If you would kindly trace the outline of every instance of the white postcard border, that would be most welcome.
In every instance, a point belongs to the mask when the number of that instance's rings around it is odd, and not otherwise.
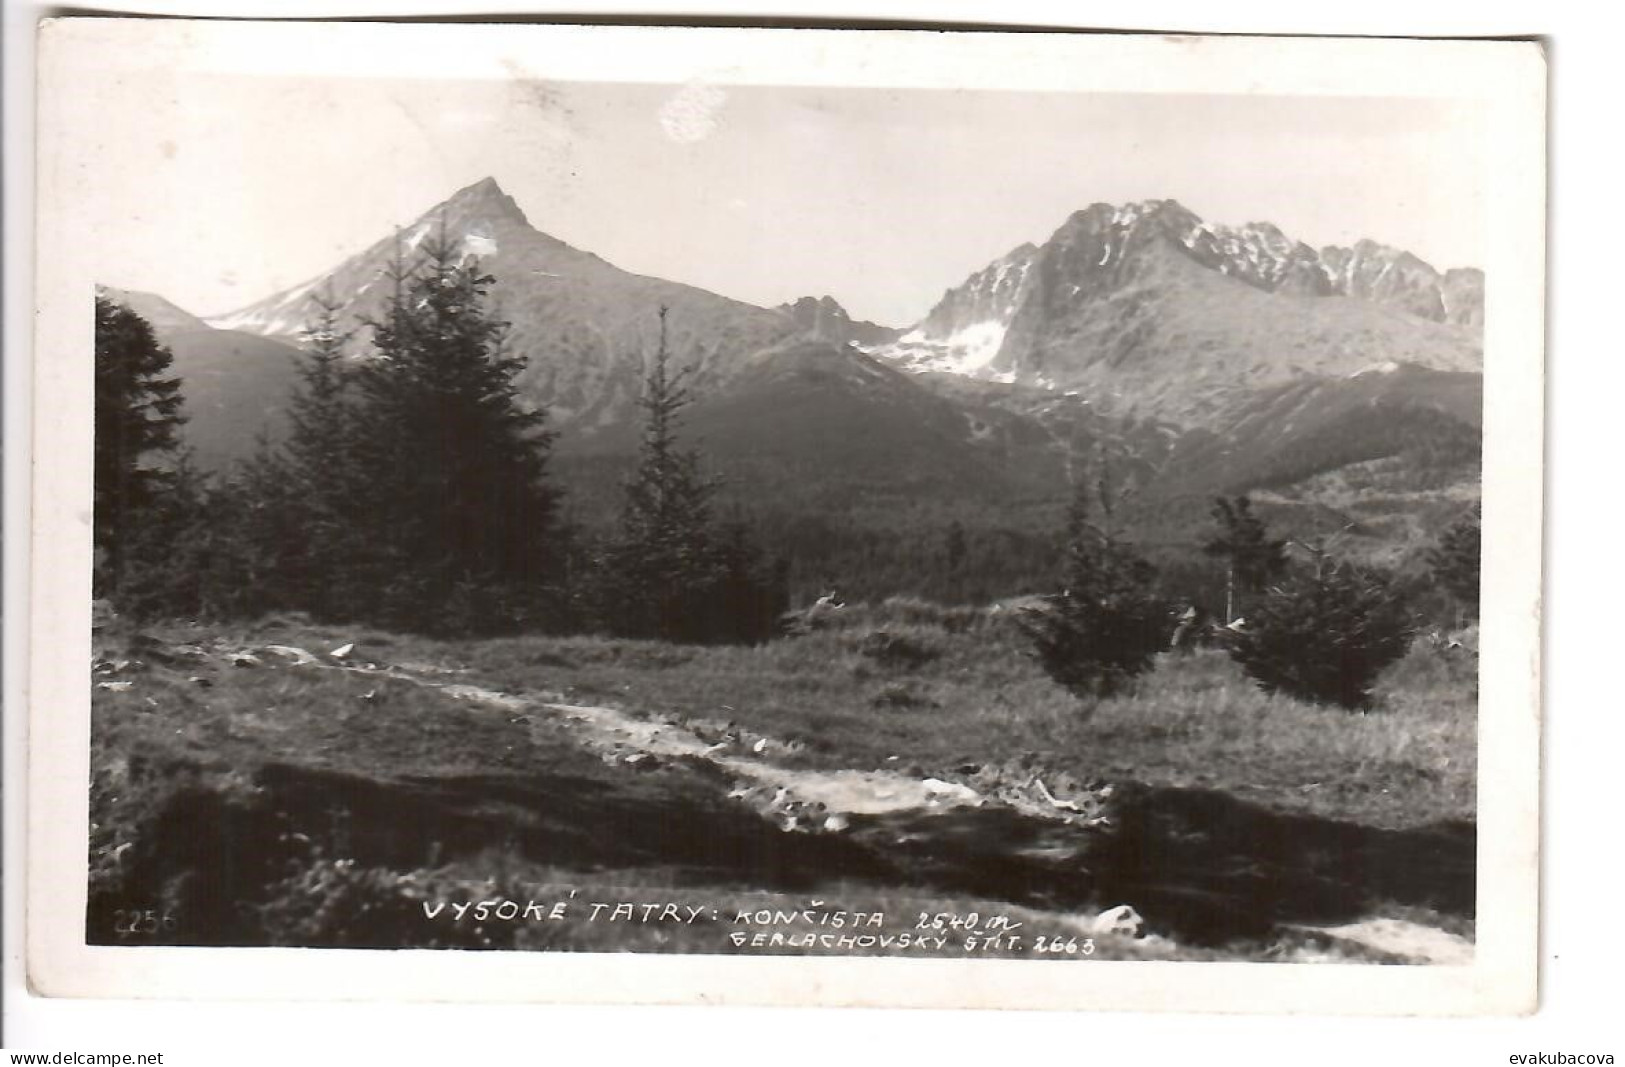
[[[28,977],[43,995],[167,998],[726,1003],[1393,1014],[1476,1014],[1532,1011],[1538,922],[1539,706],[1544,323],[1545,69],[1540,47],[1529,43],[620,27],[253,23],[105,19],[48,22],[40,39],[33,518],[29,702]],[[90,490],[90,293],[96,280],[94,227],[74,206],[100,175],[86,171],[84,148],[96,118],[73,88],[76,68],[126,63],[132,77],[177,67],[320,76],[478,77],[1158,93],[1179,92],[1450,97],[1477,102],[1496,118],[1486,129],[1485,543],[1481,679],[1477,954],[1472,967],[857,959],[85,946],[84,938],[89,717]]]

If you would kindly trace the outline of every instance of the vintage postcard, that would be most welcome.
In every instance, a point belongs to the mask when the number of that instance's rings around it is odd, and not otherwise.
[[[66,18],[41,24],[27,972],[38,991],[56,996],[371,998],[1475,1014],[1531,1011],[1536,979],[1545,164],[1545,58],[1533,43],[544,25],[322,24]]]

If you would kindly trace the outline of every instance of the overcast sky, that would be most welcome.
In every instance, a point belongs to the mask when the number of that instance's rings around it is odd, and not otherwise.
[[[103,282],[157,292],[196,314],[223,313],[322,272],[476,179],[493,175],[541,230],[635,272],[665,277],[766,306],[804,295],[834,295],[854,316],[900,326],[919,320],[947,288],[1023,241],[1042,242],[1073,211],[1091,203],[1174,198],[1213,223],[1267,220],[1317,247],[1366,237],[1411,250],[1437,267],[1480,265],[1484,237],[1478,139],[1483,117],[1447,101],[740,87],[731,89],[617,84],[281,78],[171,72],[139,93],[111,79],[101,92],[98,156],[108,180],[98,188]]]

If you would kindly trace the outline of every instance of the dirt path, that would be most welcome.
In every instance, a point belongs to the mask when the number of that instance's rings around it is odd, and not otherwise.
[[[790,747],[775,739],[734,734],[712,741],[680,723],[637,717],[613,707],[564,704],[514,695],[463,683],[444,683],[400,668],[350,667],[363,672],[378,673],[442,691],[449,696],[513,712],[542,712],[569,727],[580,744],[632,766],[649,759],[690,759],[708,762],[735,780],[737,787],[731,795],[780,820],[782,828],[841,831],[850,816],[940,812],[959,807],[978,807],[992,799],[963,784],[880,771],[822,771],[784,767],[769,757]],[[1077,819],[1077,810],[1054,805],[1051,816],[1064,822]]]

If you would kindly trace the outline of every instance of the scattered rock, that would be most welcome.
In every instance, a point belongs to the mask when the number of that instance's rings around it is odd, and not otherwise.
[[[133,686],[133,682],[129,681],[105,681],[98,683],[98,688],[118,692],[127,691]]]
[[[1442,965],[1470,966],[1474,959],[1474,946],[1472,942],[1441,929],[1394,918],[1375,918],[1336,927],[1299,927],[1317,932],[1334,941],[1355,945],[1373,951],[1420,962]]]
[[[262,661],[252,653],[247,651],[236,651],[228,654],[227,660],[237,667],[256,667],[261,665]]]
[[[1034,761],[1022,758],[997,765],[981,765],[967,764],[957,769],[962,774],[966,767],[977,766],[975,773],[966,775],[970,786],[995,800],[1029,816],[1060,821],[1087,828],[1106,826],[1109,822],[1106,802],[1112,791],[1110,786],[1085,784],[1065,773],[1051,773],[1049,785],[1039,776]]]
[[[279,645],[265,645],[262,651],[276,655],[291,661],[296,665],[302,666],[315,664],[319,662],[315,656],[303,649],[291,646]]]
[[[333,659],[343,659],[349,655],[354,651],[355,645],[353,641],[342,645],[332,650],[329,654]]]
[[[1131,905],[1124,904],[1113,907],[1097,915],[1089,924],[1090,931],[1095,934],[1124,936],[1132,938],[1140,937],[1145,921]]]
[[[114,674],[143,671],[147,670],[147,665],[140,660],[128,659],[111,659],[97,658],[93,663],[93,673],[100,674]]]
[[[982,799],[975,790],[957,783],[946,782],[935,778],[926,778],[920,783],[925,788],[929,804],[977,804]]]
[[[191,683],[205,688],[212,687],[213,683],[210,679],[200,676],[193,676],[188,679]]]

